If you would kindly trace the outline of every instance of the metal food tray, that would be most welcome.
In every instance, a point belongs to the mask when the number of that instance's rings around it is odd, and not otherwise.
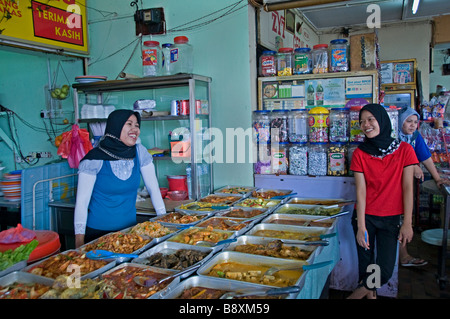
[[[37,283],[42,284],[48,286],[52,286],[54,282],[54,279],[33,274],[21,271],[14,271],[0,278],[0,287],[4,287],[9,286],[15,283],[19,283],[30,284]]]
[[[214,219],[219,219],[236,221],[238,223],[246,223],[246,226],[238,230],[232,230],[228,229],[227,231],[231,231],[235,232],[236,237],[237,236],[241,235],[246,232],[255,225],[255,221],[254,221],[247,219],[237,218],[227,217],[217,216],[213,216],[211,217],[206,219],[200,223],[195,226],[200,227],[207,227],[206,223],[211,220]],[[216,228],[212,228],[215,230],[220,230],[222,229]]]
[[[287,214],[279,214],[275,211],[273,214],[269,215],[262,220],[261,219],[261,223],[264,223],[282,225],[300,226],[309,227],[323,227],[333,229],[337,223],[337,219],[335,218],[322,221],[323,222],[327,222],[328,226],[311,226],[307,224],[311,221],[318,219],[323,218],[323,216],[309,215]],[[290,224],[283,224],[273,223],[277,220],[289,220],[294,222],[298,221],[300,223],[296,225]],[[305,221],[306,223],[300,224],[301,221]]]
[[[223,205],[224,208],[219,209],[203,210],[199,210],[184,208],[181,207],[184,206],[190,206],[195,205],[199,203],[198,201],[194,201],[186,204],[175,207],[174,210],[179,212],[190,213],[208,213],[211,215],[217,213],[217,212],[226,211],[230,209],[230,205]],[[217,205],[211,204],[211,206],[220,206],[222,205]],[[204,204],[206,203],[201,203]]]
[[[254,209],[263,211],[264,212],[260,214],[250,218],[242,218],[246,220],[252,220],[254,224],[255,223],[256,223],[265,217],[269,214],[270,214],[270,210],[266,208],[258,208],[246,207],[242,207],[238,206],[240,207],[231,207],[229,210],[221,212],[216,213],[215,216],[219,217],[238,218],[240,217],[237,217],[225,216],[234,210],[240,209],[244,211],[250,211],[254,210]]]
[[[317,214],[297,213],[289,213],[289,210],[299,209],[303,208],[304,209],[313,209],[318,207],[322,207],[325,205],[316,205],[296,204],[291,204],[287,203],[277,207],[272,213],[279,214],[302,215],[303,216],[307,215],[309,216],[313,216],[317,218],[329,216],[325,214]],[[342,212],[344,207],[340,207],[338,212],[335,214]]]
[[[336,201],[340,203],[337,204],[345,206],[349,205],[354,203],[355,201],[347,199],[339,198],[311,198],[295,197],[291,197],[287,202],[287,204],[291,204],[312,205],[318,205],[325,206],[334,205]],[[316,204],[304,203],[300,203],[304,201],[315,201],[320,202]]]
[[[106,265],[96,270],[86,274],[80,277],[80,280],[89,279],[87,278],[91,279],[110,269],[116,265],[116,260],[110,260],[112,261],[104,260],[108,262]],[[86,252],[76,249],[72,249],[74,250],[67,250],[63,252],[56,254],[34,263],[22,269],[21,271],[27,273],[45,261],[55,256],[63,254],[67,254],[72,251],[75,251],[82,254]],[[38,276],[43,278],[47,278],[49,277],[42,276]],[[66,274],[70,276],[71,273]]]
[[[130,266],[130,267],[134,267],[148,269],[157,273],[171,275],[177,272],[173,270],[159,268],[141,264],[137,263],[131,263],[127,262],[116,266],[106,272],[102,273],[99,277],[102,278],[102,276],[109,274],[117,270],[118,269],[124,268]],[[177,286],[180,281],[180,276],[178,276],[173,279],[168,285],[151,296],[147,299],[159,299],[160,295],[163,291],[167,291]]]
[[[243,235],[238,237],[236,242],[231,243],[222,251],[235,251],[236,246],[249,244],[260,245],[264,245],[278,239],[264,237],[252,236]],[[297,243],[283,243],[286,245],[295,246],[303,250],[311,251],[311,255],[304,261],[308,264],[312,264],[316,256],[321,250],[319,246],[305,245]],[[297,260],[298,259],[281,258],[281,259]],[[279,258],[281,257],[271,257],[274,258]],[[263,256],[259,255],[255,254],[257,256]],[[242,252],[236,252],[239,253],[244,253]]]
[[[291,189],[282,189],[264,188],[259,188],[255,191],[258,193],[263,193],[272,191],[273,192],[283,193],[284,194],[275,195],[278,196],[282,196],[291,194],[294,191]],[[287,202],[288,199],[289,201],[290,196],[287,197],[283,199],[281,199],[282,203]],[[251,195],[249,195],[252,197],[255,197]],[[256,198],[258,198],[257,196]]]
[[[214,194],[230,194],[232,193],[228,193],[222,192],[227,189],[238,188],[244,188],[248,190],[245,192],[240,192],[239,194],[243,196],[243,198],[249,197],[253,191],[258,189],[257,187],[247,186],[240,186],[232,185],[229,185],[222,187],[214,191]]]
[[[209,271],[217,264],[221,263],[230,262],[230,261],[250,265],[271,267],[296,266],[300,268],[308,263],[303,261],[283,259],[255,255],[235,252],[233,251],[224,251],[217,254],[212,258],[201,266],[197,271],[198,276],[204,276],[208,278],[217,278],[224,281],[224,283],[228,281],[237,282],[245,282],[232,279],[213,277],[208,275]],[[304,285],[305,275],[309,270],[305,270],[296,281],[294,285],[301,287]],[[246,282],[249,286],[258,287],[277,287],[279,286],[266,285]]]
[[[256,225],[248,231],[245,235],[250,236],[254,236],[263,238],[278,239],[282,240],[285,243],[300,243],[305,242],[305,240],[285,239],[276,237],[258,236],[254,234],[259,230],[269,230],[282,231],[297,232],[303,234],[310,234],[312,235],[321,234],[321,235],[330,233],[330,229],[322,227],[313,227],[295,226],[285,225],[271,224],[261,223]]]
[[[24,260],[14,264],[7,268],[2,271],[0,271],[0,277],[2,277],[6,275],[15,271],[18,271],[27,266],[27,260]]]
[[[236,237],[236,233],[232,231],[216,230],[213,231],[215,232],[222,233],[226,233],[230,235],[225,239],[231,239]],[[184,233],[194,228],[205,229],[207,228],[193,226],[195,227],[180,231],[177,235],[178,236],[183,236],[183,232]],[[213,252],[215,253],[223,249],[224,247],[224,245],[221,245],[212,247],[213,248]],[[175,242],[179,243],[175,240],[176,238],[176,236],[173,236],[166,241]],[[187,244],[185,245],[197,247],[199,246]]]
[[[163,225],[167,227],[170,226],[179,228],[190,227],[188,226],[193,226],[204,220],[209,217],[212,213],[204,212],[187,212],[175,211],[177,212],[172,212],[152,218],[149,220],[153,222],[158,222]],[[173,223],[161,221],[160,220],[164,218],[164,216],[172,214],[176,214],[191,215],[200,215],[204,217],[200,219],[195,222],[189,223]]]
[[[138,258],[135,258],[130,262],[135,263],[143,264],[147,266],[142,259],[143,259],[159,252],[166,254],[172,254],[181,249],[195,250],[208,253],[202,260],[194,264],[194,265],[203,263],[213,256],[215,250],[211,247],[195,246],[176,242],[164,241],[159,244],[140,254]],[[192,272],[188,272],[180,276],[180,279],[186,278],[190,275],[195,272],[195,268]],[[151,266],[160,269],[169,269],[167,268],[162,268],[155,266]],[[178,269],[173,271],[179,271]]]
[[[230,206],[234,205],[239,202],[244,198],[243,195],[237,194],[233,194],[217,193],[213,193],[215,194],[210,194],[199,199],[198,202],[206,203],[210,203],[211,202],[205,202],[200,200],[205,199],[209,197],[234,197],[235,199],[235,200],[231,202],[215,203],[211,203],[213,205],[226,205]]]
[[[242,200],[238,203],[232,206],[238,207],[257,208],[263,208],[268,210],[268,214],[269,213],[275,210],[282,202],[282,200],[261,199],[260,199],[253,197],[248,197]],[[255,206],[251,207],[247,206],[243,206],[244,202],[249,201],[251,200],[263,200],[264,204],[265,203],[263,207]]]
[[[191,276],[185,280],[181,281],[177,286],[166,293],[161,293],[161,298],[166,299],[176,299],[187,289],[195,287],[202,287],[211,289],[215,289],[224,290],[228,292],[233,291],[252,289],[256,289],[254,285],[250,285],[246,282],[232,281],[224,281],[223,279],[219,278],[200,276]],[[290,294],[282,299],[294,299],[298,293],[293,293],[295,294]],[[263,287],[258,287],[258,292],[260,288],[261,289],[266,290],[274,288],[272,287]]]

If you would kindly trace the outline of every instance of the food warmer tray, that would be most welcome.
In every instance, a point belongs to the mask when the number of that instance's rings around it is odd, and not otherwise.
[[[228,229],[227,231],[231,231],[235,232],[235,236],[239,236],[243,234],[253,227],[255,223],[255,221],[249,220],[248,219],[236,218],[226,217],[215,216],[208,218],[195,226],[200,227],[207,227],[207,222],[208,222],[215,219],[218,220],[230,220],[235,221],[238,223],[246,223],[246,226],[238,230],[232,230]],[[220,230],[222,229],[216,228],[212,228],[216,230]]]
[[[322,227],[326,228],[335,229],[336,224],[337,222],[337,218],[328,219],[321,222],[327,222],[328,226],[310,226],[309,223],[310,222],[317,219],[324,218],[321,216],[309,215],[287,214],[279,214],[275,212],[270,215],[265,217],[261,222],[262,223],[274,224],[283,225],[302,226],[307,227]],[[286,224],[276,223],[277,220],[287,220],[293,222],[297,224]]]
[[[233,197],[234,199],[233,201],[217,203],[212,203],[212,205],[226,205],[231,206],[236,204],[242,200],[244,198],[243,195],[237,194],[214,193],[215,194],[210,194],[199,199],[198,201],[204,203],[211,203],[207,201],[202,201],[202,199],[206,199],[209,197]]]
[[[356,201],[347,199],[339,198],[311,198],[295,197],[291,197],[287,202],[287,204],[295,204],[316,205],[323,205],[327,206],[337,204],[340,206],[345,206],[354,204],[355,202]]]
[[[52,286],[54,282],[54,279],[36,275],[29,273],[21,271],[14,271],[0,278],[0,287],[4,287],[17,283],[31,284],[36,283],[42,284],[48,286]]]
[[[202,264],[214,255],[214,249],[211,247],[195,246],[176,242],[164,241],[144,252],[140,254],[138,258],[134,258],[131,262],[133,263],[137,263],[146,265],[143,259],[147,257],[151,256],[159,252],[166,254],[172,254],[181,249],[196,250],[202,252],[208,253],[202,260],[194,264],[194,265],[198,264]],[[195,269],[190,272],[184,274],[180,276],[180,279],[183,279],[195,272]],[[151,267],[162,269],[169,269],[167,268],[162,268],[155,266]]]
[[[235,252],[233,251],[222,251],[214,256],[200,267],[197,271],[197,275],[209,278],[216,278],[223,281],[225,283],[229,281],[234,282],[246,283],[250,287],[271,287],[271,288],[280,286],[259,284],[225,278],[213,277],[208,275],[211,269],[217,264],[229,262],[234,262],[261,267],[261,266],[270,267],[288,267],[292,266],[300,268],[308,263],[303,261],[283,259],[255,255]],[[302,288],[305,280],[305,274],[310,270],[305,270],[296,281],[294,285]]]
[[[158,222],[162,225],[168,227],[184,228],[188,227],[193,226],[204,220],[209,217],[212,213],[204,212],[192,212],[184,211],[186,212],[176,211],[178,212],[173,212],[165,214],[165,215],[161,215],[151,218],[150,221],[154,222]],[[159,221],[162,219],[167,215],[171,215],[169,214],[173,214],[194,215],[199,215],[203,216],[202,218],[194,222],[190,223],[174,223]]]
[[[167,241],[173,242],[177,242],[176,239],[177,236],[183,236],[184,234],[185,233],[192,229],[196,228],[201,229],[206,229],[206,228],[194,226],[188,229],[183,230],[177,233],[176,236],[174,236],[170,237]],[[214,231],[214,232],[221,233],[225,233],[229,235],[226,239],[232,239],[236,237],[236,236],[235,232],[231,231],[215,230]],[[213,253],[215,253],[223,249],[226,245],[220,245],[218,246],[211,247],[213,248]],[[196,247],[196,245],[185,244],[187,245]]]
[[[216,213],[215,216],[220,217],[238,218],[240,217],[236,217],[226,216],[235,210],[242,209],[240,210],[247,211],[253,211],[254,209],[259,210],[264,212],[260,214],[253,217],[247,218],[242,218],[246,220],[252,220],[254,224],[255,223],[259,222],[261,220],[269,214],[270,214],[270,210],[266,208],[261,208],[243,207],[239,207],[235,206],[237,207],[231,207],[229,210]]]
[[[213,215],[219,212],[227,211],[231,208],[230,207],[229,205],[225,205],[211,204],[211,206],[223,206],[223,208],[207,210],[189,209],[191,205],[192,206],[200,204],[198,203],[204,204],[206,204],[198,201],[193,201],[195,202],[190,202],[176,207],[175,206],[174,211],[178,212],[189,213],[208,213],[209,215]],[[185,206],[188,208],[183,208],[183,206]],[[206,203],[209,204],[211,203]]]
[[[117,260],[104,260],[108,263],[106,265],[92,272],[86,274],[80,277],[80,280],[89,279],[91,279],[112,268],[116,265]],[[67,254],[72,251],[75,251],[82,254],[86,252],[84,252],[78,249],[75,249],[71,250],[67,250],[58,254],[54,255],[51,256],[39,261],[29,265],[21,270],[23,272],[29,273],[32,269],[38,266],[42,263],[48,259],[49,259],[60,254]],[[46,278],[48,278],[44,276],[40,276],[38,277]],[[70,273],[67,274],[70,275]]]
[[[242,235],[238,237],[236,242],[231,243],[222,251],[235,251],[236,246],[249,244],[262,245],[267,244],[277,239],[263,237]],[[296,243],[285,243],[283,244],[290,246],[295,246],[301,248],[299,249],[310,251],[311,255],[304,261],[308,264],[313,264],[314,260],[321,250],[319,246],[308,245],[304,245]],[[287,259],[289,258],[279,258],[281,259]],[[288,259],[290,260],[296,260],[298,259]],[[278,258],[280,257],[270,257],[273,258]],[[235,252],[238,253],[244,253],[242,252]],[[255,254],[257,256],[263,256],[259,255]]]
[[[255,191],[258,193],[262,193],[261,194],[268,192],[275,192],[280,193],[280,194],[273,196],[286,196],[284,195],[288,196],[280,200],[282,204],[288,201],[292,196],[289,196],[289,194],[293,193],[293,190],[289,189],[281,189],[263,188],[259,188]],[[253,196],[253,191],[252,193],[250,196],[250,197],[259,198],[261,198],[257,196]],[[271,198],[266,198],[269,199]]]
[[[243,196],[243,198],[246,198],[250,196],[252,192],[253,191],[258,189],[257,187],[247,186],[240,186],[232,185],[229,185],[222,187],[214,191],[214,194],[234,194],[226,191],[228,190],[237,189],[243,189],[237,191],[237,194],[239,194]]]
[[[209,277],[203,276],[192,276],[180,282],[176,287],[165,293],[161,293],[161,298],[166,299],[176,299],[187,289],[195,287],[202,287],[211,289],[215,289],[224,290],[228,292],[233,291],[237,291],[243,289],[255,289],[255,286],[245,282],[241,282],[234,280],[225,281],[220,278]],[[298,293],[293,293],[286,296],[282,299],[294,299]],[[261,289],[268,290],[274,287],[267,287],[263,286],[256,289]]]
[[[287,203],[280,206],[273,210],[273,213],[278,214],[304,215],[307,215],[314,216],[317,218],[329,216],[342,212],[344,207],[333,208],[329,208],[334,212],[335,210],[335,213],[330,215],[314,212],[314,209],[318,208],[322,208],[325,206],[321,205],[317,205],[295,204],[291,204]],[[298,213],[294,212],[288,212],[290,211],[301,210],[299,209],[307,210],[305,211],[311,210],[311,215],[306,212],[302,212]]]
[[[249,197],[242,200],[238,203],[232,206],[236,207],[240,207],[259,208],[264,208],[268,210],[267,213],[271,213],[272,212],[280,205],[282,201],[280,200],[263,199],[259,199],[254,197]],[[250,204],[256,203],[255,206],[247,206]],[[260,203],[262,204],[257,204]]]
[[[27,266],[27,260],[23,260],[23,261],[18,262],[5,269],[1,271],[0,272],[0,277],[2,277],[6,275],[15,271],[18,271]]]
[[[99,277],[102,278],[103,275],[106,275],[111,273],[119,269],[127,267],[132,267],[149,269],[154,272],[157,273],[171,275],[175,273],[176,273],[176,271],[167,269],[164,269],[136,263],[125,262],[125,263],[120,264],[111,269],[106,272],[102,273]],[[168,285],[151,296],[147,299],[159,299],[162,292],[171,290],[173,288],[180,282],[180,276],[178,276],[173,279]]]
[[[285,225],[271,224],[261,223],[256,225],[244,235],[250,236],[254,236],[263,238],[280,239],[284,241],[282,242],[289,243],[300,243],[305,242],[305,240],[287,239],[280,238],[274,237],[261,236],[253,235],[259,230],[269,230],[282,231],[297,232],[303,234],[309,234],[314,235],[321,234],[319,235],[331,234],[330,229],[321,227],[313,227],[295,226]]]

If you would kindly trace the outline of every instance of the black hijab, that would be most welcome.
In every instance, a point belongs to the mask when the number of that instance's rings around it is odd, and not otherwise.
[[[110,113],[108,117],[104,135],[101,139],[98,146],[92,149],[82,160],[88,159],[91,160],[108,160],[112,161],[117,160],[124,160],[133,159],[136,155],[136,145],[130,146],[125,145],[120,139],[121,132],[124,125],[131,115],[135,115],[140,126],[141,118],[139,113],[131,110],[119,109],[121,110],[116,110]]]
[[[359,116],[359,120],[361,120],[361,113],[364,111],[369,111],[376,119],[378,123],[380,128],[380,134],[373,138],[367,138],[366,136],[364,142],[359,145],[359,148],[365,152],[375,156],[379,156],[387,154],[390,150],[392,146],[395,139],[391,137],[392,129],[391,121],[389,116],[386,110],[382,105],[378,104],[366,104],[360,111]]]

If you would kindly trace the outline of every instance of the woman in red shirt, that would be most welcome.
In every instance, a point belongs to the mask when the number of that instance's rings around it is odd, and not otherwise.
[[[397,240],[403,245],[411,241],[413,235],[412,224],[413,198],[413,177],[414,165],[419,163],[411,145],[391,137],[392,127],[390,119],[384,107],[378,104],[368,104],[361,109],[359,116],[361,129],[366,137],[364,142],[354,151],[350,168],[354,173],[357,199],[356,208],[357,213],[356,220],[357,224],[356,237],[359,267],[359,286],[348,298],[371,298],[375,296],[376,289],[388,282],[392,275],[397,255]],[[379,266],[379,273],[374,272],[375,268],[368,267],[374,264]],[[403,224],[400,219],[403,214]]]

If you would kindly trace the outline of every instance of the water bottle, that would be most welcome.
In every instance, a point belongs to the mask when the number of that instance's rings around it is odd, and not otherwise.
[[[174,38],[174,44],[170,51],[171,61],[173,67],[172,74],[181,73],[193,73],[193,47],[188,42],[188,38],[185,36],[178,36]]]
[[[188,164],[186,168],[187,182],[188,191],[189,199],[193,199],[192,178],[192,169],[190,164]]]
[[[162,75],[169,75],[173,74],[172,70],[171,55],[171,48],[174,46],[170,43],[164,43],[162,46]]]

